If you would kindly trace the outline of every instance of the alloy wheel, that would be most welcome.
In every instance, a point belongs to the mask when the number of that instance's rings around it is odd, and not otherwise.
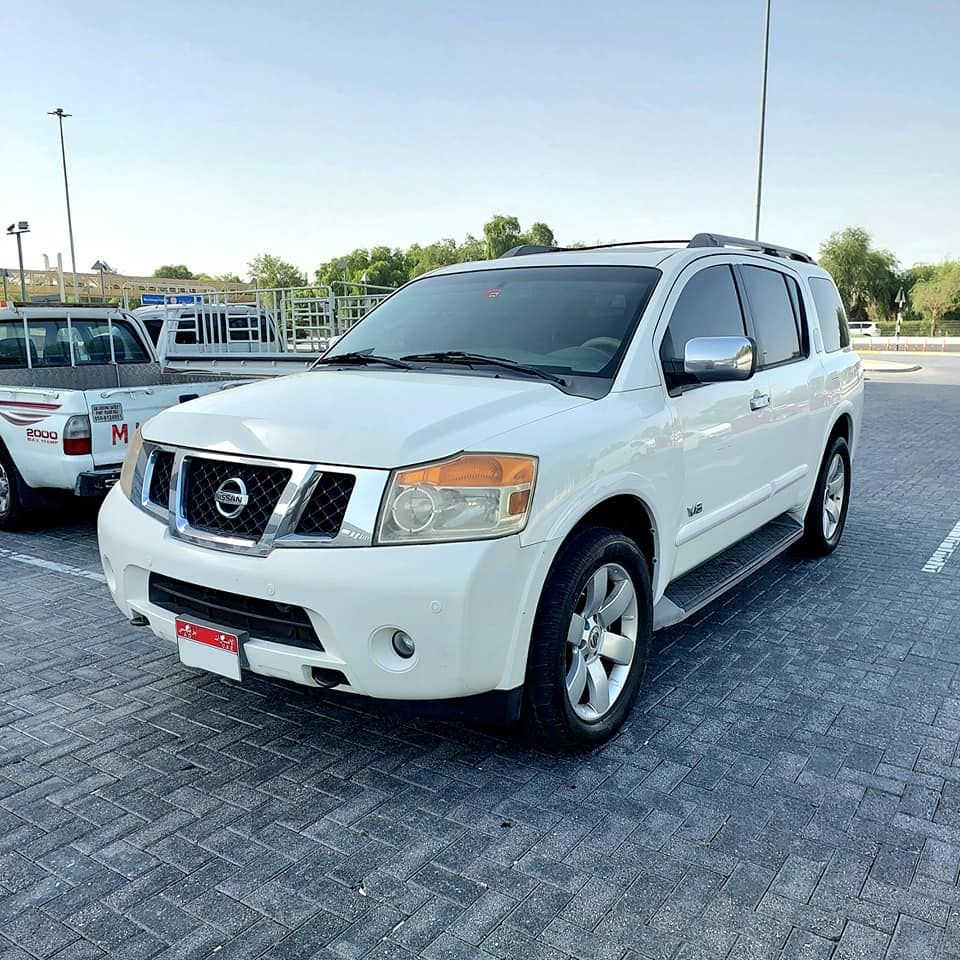
[[[1,461],[0,464],[0,516],[5,516],[10,512],[12,495],[11,491],[10,480],[4,465]]]
[[[823,530],[825,538],[829,541],[833,538],[841,521],[845,495],[846,468],[842,457],[838,452],[832,459],[828,469],[824,493],[823,510]]]
[[[635,586],[627,570],[618,563],[607,563],[596,570],[587,581],[578,599],[568,630],[566,652],[566,687],[568,699],[575,712],[581,719],[590,722],[599,720],[609,712],[625,687],[635,655],[638,630],[638,604]]]

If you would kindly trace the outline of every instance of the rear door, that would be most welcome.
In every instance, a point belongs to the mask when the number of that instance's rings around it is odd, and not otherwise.
[[[752,468],[755,476],[768,485],[770,496],[759,518],[764,522],[805,503],[811,477],[818,467],[813,450],[813,425],[811,413],[812,380],[820,374],[818,364],[814,361],[808,316],[812,308],[805,302],[797,278],[772,266],[743,263],[736,268],[746,306],[749,331],[758,346],[758,383],[762,384],[758,414],[764,454]]]

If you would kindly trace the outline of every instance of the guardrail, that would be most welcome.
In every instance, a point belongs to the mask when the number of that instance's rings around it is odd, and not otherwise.
[[[850,338],[854,349],[862,351],[904,352],[919,352],[960,353],[960,337],[936,337],[881,336],[877,337],[856,337]]]

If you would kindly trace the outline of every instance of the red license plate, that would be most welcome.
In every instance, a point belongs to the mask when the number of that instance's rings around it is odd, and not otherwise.
[[[219,650],[235,654],[239,654],[240,644],[238,635],[224,631],[208,627],[177,618],[176,623],[176,632],[178,638],[209,646]]]

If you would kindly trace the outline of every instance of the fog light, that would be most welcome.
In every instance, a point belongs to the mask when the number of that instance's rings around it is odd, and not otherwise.
[[[392,639],[392,646],[397,655],[404,659],[409,659],[414,655],[415,649],[415,644],[412,638],[404,631],[399,630],[394,632]]]

